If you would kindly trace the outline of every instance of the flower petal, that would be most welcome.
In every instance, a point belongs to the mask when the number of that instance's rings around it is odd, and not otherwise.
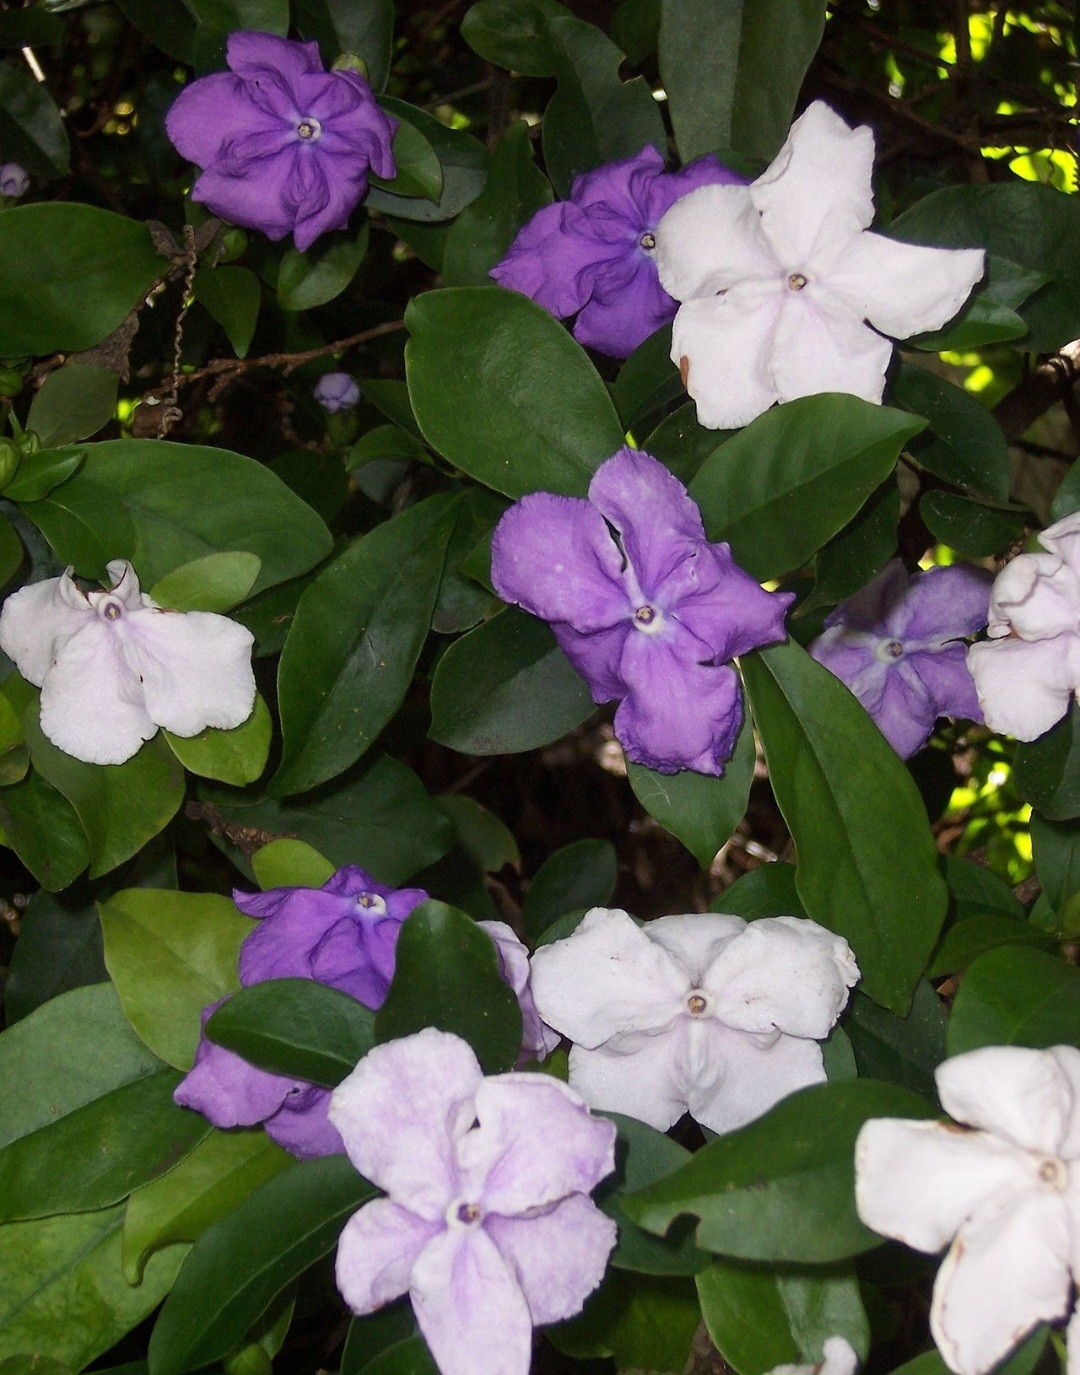
[[[713,429],[733,429],[747,424],[779,399],[770,364],[772,338],[781,301],[779,290],[770,282],[765,290],[752,283],[734,287],[721,296],[684,302],[673,324],[672,360],[683,370],[685,388],[697,404],[697,418],[702,427]]]
[[[1080,577],[1055,554],[1029,554],[1017,556],[999,573],[993,585],[990,606],[990,635],[995,638],[1011,632],[1025,641],[1036,641],[1080,630]]]
[[[888,632],[907,642],[925,645],[939,645],[951,640],[975,634],[986,625],[989,612],[990,593],[995,577],[987,570],[965,562],[948,566],[935,568],[913,575],[890,608],[885,627]]]
[[[718,1133],[732,1131],[763,1115],[788,1094],[826,1079],[821,1048],[816,1041],[792,1036],[759,1037],[724,1025],[717,1017],[688,1020],[686,1054],[682,1072],[688,1109],[696,1121]]]
[[[338,1132],[328,1119],[330,1089],[317,1085],[303,1085],[286,1097],[279,1110],[267,1119],[264,1124],[267,1135],[281,1147],[300,1159],[308,1159],[344,1153],[344,1145]]]
[[[206,168],[223,156],[231,145],[255,135],[280,139],[290,136],[288,128],[279,117],[251,99],[249,84],[230,72],[217,72],[191,82],[182,89],[169,109],[165,121],[167,136],[183,157],[201,168]]]
[[[706,539],[700,511],[682,483],[659,461],[647,453],[624,447],[600,466],[589,484],[589,499],[604,519],[618,530],[626,557],[645,597],[655,596],[667,578]]]
[[[56,643],[64,641],[88,623],[88,604],[67,572],[63,576],[26,585],[7,597],[0,612],[0,647],[14,662],[21,675],[33,685],[40,687],[53,662]],[[73,605],[60,592],[65,583],[74,589],[83,606]]]
[[[531,969],[527,948],[506,923],[490,920],[481,920],[476,924],[488,933],[496,945],[500,975],[516,994],[523,1021],[522,1047],[519,1065],[531,1059],[542,1060],[558,1046],[561,1036],[543,1022],[536,1008],[531,986]]]
[[[511,1217],[553,1204],[573,1193],[587,1193],[615,1167],[614,1149],[616,1133],[613,1123],[592,1116],[583,1100],[566,1085],[548,1075],[516,1072],[484,1079],[476,1094],[476,1115],[480,1125],[461,1140],[458,1151],[463,1193],[482,1202],[485,1211]]]
[[[1047,640],[1032,642],[1011,638],[978,643],[969,647],[967,659],[986,724],[993,730],[1027,741],[1036,739],[1065,715],[1080,679],[1080,638],[1071,634],[1063,634]]]
[[[422,1250],[444,1228],[442,1221],[427,1221],[384,1197],[366,1203],[347,1221],[339,1239],[336,1260],[336,1282],[344,1300],[357,1316],[368,1314],[408,1292],[412,1270]]]
[[[1040,1321],[1053,1321],[1066,1313],[1070,1292],[1068,1216],[1062,1196],[1053,1192],[1032,1192],[990,1200],[962,1227],[936,1278],[930,1317],[932,1334],[947,1363],[962,1375],[982,1375],[1013,1349]]]
[[[833,292],[812,282],[799,292],[787,291],[776,324],[769,362],[776,391],[781,402],[828,392],[848,392],[873,403],[880,403],[893,348],[891,342],[870,328]]]
[[[260,31],[238,30],[229,35],[226,48],[226,59],[230,69],[247,80],[255,82],[261,79],[264,69],[277,73],[284,82],[293,82],[305,75],[323,70],[317,42],[297,42]]]
[[[484,1228],[512,1270],[528,1304],[532,1323],[537,1326],[564,1320],[580,1312],[587,1296],[602,1282],[618,1227],[584,1194],[576,1194],[557,1203],[550,1211],[528,1218],[488,1217]]]
[[[532,958],[532,988],[540,1017],[585,1049],[599,1046],[613,1036],[636,1031],[650,1033],[668,1026],[682,1012],[684,994],[688,991],[685,974],[667,952],[657,946],[624,910],[597,908],[590,910],[571,936],[538,948]]]
[[[747,187],[711,185],[690,192],[663,215],[656,229],[656,262],[661,285],[675,299],[684,302],[726,291],[748,278],[779,282],[782,270],[761,228],[761,223]]]
[[[174,1091],[174,1100],[180,1105],[200,1112],[218,1128],[249,1127],[260,1123],[279,1110],[288,1093],[297,1087],[297,1081],[255,1067],[238,1055],[201,1036],[195,1055],[194,1065]],[[223,1000],[204,1008],[201,1019],[202,1027]]]
[[[63,642],[62,652],[44,677],[40,701],[40,722],[42,731],[51,742],[74,757],[94,764],[118,764],[127,761],[158,730],[143,704],[143,691],[137,674],[120,655],[112,625],[92,614],[83,625]]]
[[[857,1210],[862,1221],[874,1230],[924,1252],[937,1252],[954,1237],[967,1218],[991,1200],[1031,1186],[1032,1166],[1014,1147],[989,1133],[962,1131],[941,1122],[883,1118],[869,1120],[858,1133],[855,1154]]]
[[[182,613],[148,609],[131,613],[109,628],[122,637],[125,661],[138,673],[148,714],[153,721],[181,737],[194,736],[206,728],[233,729],[248,719],[255,703],[255,684],[250,659],[254,638],[247,628],[221,615],[197,611]]]
[[[945,1060],[934,1072],[942,1107],[955,1119],[1005,1138],[1025,1150],[1054,1155],[1059,1153],[1074,1111],[1073,1083],[1051,1052],[1018,1046],[988,1046]]]
[[[192,186],[191,199],[205,205],[216,215],[236,225],[258,229],[273,240],[279,240],[293,229],[297,211],[283,202],[282,189],[287,182],[293,166],[294,154],[291,145],[282,152],[260,159],[250,158],[234,172],[211,164]]]
[[[340,1133],[349,1156],[359,1172],[408,1208],[431,1220],[438,1219],[457,1192],[456,1146],[475,1119],[474,1099],[483,1076],[473,1051],[461,1038],[430,1027],[414,1035],[374,1047],[333,1093],[328,1117]]]
[[[424,1249],[414,1265],[410,1293],[417,1322],[442,1375],[528,1375],[532,1351],[532,1326],[527,1301],[507,1261],[503,1259],[494,1241],[481,1228],[450,1230],[434,1238]]]
[[[729,1027],[760,1034],[776,1030],[800,1037],[819,1039],[827,1036],[847,1001],[849,989],[859,980],[859,970],[847,941],[809,919],[784,916],[755,920],[721,950],[704,976],[703,987],[716,998],[716,1015]]]
[[[582,344],[614,358],[626,358],[644,341],[674,318],[678,305],[660,284],[653,257],[633,243],[623,260],[598,271],[589,301],[583,307],[573,328],[574,337]]]
[[[569,1084],[596,1110],[617,1112],[634,1117],[664,1132],[681,1117],[688,1107],[684,1081],[684,1044],[689,1017],[679,1016],[669,1028],[617,1038],[594,1049],[575,1044],[569,1053]]]
[[[1039,541],[1045,548],[1065,561],[1076,573],[1080,576],[1080,510],[1052,524],[1040,533]]]
[[[913,653],[901,661],[902,668],[916,675],[924,687],[935,714],[981,721],[982,715],[973,680],[967,665],[967,645],[962,642],[954,642],[934,652]]]
[[[980,249],[946,249],[907,244],[867,231],[843,246],[843,255],[829,268],[829,288],[845,298],[857,315],[888,336],[899,340],[942,327],[957,314],[985,272],[985,253]]]
[[[589,299],[598,262],[605,260],[609,251],[606,247],[599,251],[595,239],[589,235],[587,220],[577,205],[564,201],[541,207],[519,231],[503,259],[491,270],[490,275],[500,286],[525,294],[558,318],[576,314]]]
[[[746,929],[747,923],[743,918],[731,914],[711,913],[672,914],[649,922],[644,929],[649,939],[667,951],[684,971],[687,990],[700,987],[707,971],[722,950],[737,936]]]

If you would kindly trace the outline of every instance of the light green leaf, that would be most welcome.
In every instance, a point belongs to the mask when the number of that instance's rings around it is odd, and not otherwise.
[[[226,612],[249,596],[262,567],[258,555],[241,551],[229,551],[208,555],[177,567],[158,580],[148,594],[161,606],[184,612],[195,610],[217,613]]]
[[[119,375],[114,369],[83,363],[69,362],[49,374],[31,404],[26,422],[26,428],[35,432],[44,448],[60,447],[93,436],[115,416]]]
[[[335,865],[311,846],[299,840],[287,838],[273,841],[259,848],[252,857],[252,867],[260,887],[264,891],[279,887],[294,887],[321,888],[336,871]]]
[[[257,693],[253,711],[245,723],[229,730],[208,727],[194,737],[179,737],[168,731],[162,731],[163,738],[179,762],[192,773],[235,786],[244,786],[255,782],[265,769],[273,733],[273,721],[263,697]]]

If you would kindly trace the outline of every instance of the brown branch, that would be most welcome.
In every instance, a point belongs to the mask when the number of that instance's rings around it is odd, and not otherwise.
[[[1080,379],[1080,340],[1074,340],[1039,365],[994,407],[993,413],[1009,441],[1017,439],[1049,409],[1071,391]]]

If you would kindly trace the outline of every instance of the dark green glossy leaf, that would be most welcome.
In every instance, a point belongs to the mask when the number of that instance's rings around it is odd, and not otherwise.
[[[1030,832],[1033,858],[1036,872],[1048,900],[1056,912],[1064,917],[1071,905],[1075,905],[1080,885],[1080,821],[1059,822],[1049,821],[1036,812],[1031,815]]]
[[[528,76],[551,76],[555,74],[556,59],[546,30],[549,19],[568,16],[572,13],[556,0],[479,0],[467,13],[462,24],[462,35],[475,52],[492,63]]]
[[[370,1314],[353,1318],[341,1358],[341,1375],[361,1375],[378,1356],[397,1345],[417,1338],[416,1325],[409,1302],[405,1297]],[[432,1362],[431,1375],[435,1375],[435,1368]],[[394,1358],[395,1367],[400,1362]]]
[[[985,952],[1005,945],[1023,945],[1046,949],[1052,948],[1056,943],[1053,936],[1031,924],[998,914],[987,913],[958,920],[947,929],[928,969],[928,977],[935,978],[965,970],[972,961]]]
[[[0,62],[0,137],[5,157],[19,162],[34,177],[52,177],[67,174],[70,169],[70,145],[60,112],[45,84],[37,80],[26,63],[17,57]]]
[[[79,450],[58,451],[43,449],[34,454],[23,458],[14,477],[3,490],[3,495],[12,501],[23,502],[35,501],[45,496],[74,473],[84,461],[85,451]]]
[[[513,834],[496,815],[470,797],[456,794],[443,794],[434,799],[436,804],[451,821],[458,843],[482,873],[496,873],[507,865],[520,866],[520,854]]]
[[[363,4],[357,4],[355,0],[296,0],[293,6],[294,19],[303,36],[318,39],[326,65],[330,66],[341,53],[352,53],[364,60],[370,85],[377,93],[385,87],[390,65],[394,19],[394,6],[391,0],[368,0]]]
[[[372,186],[393,192],[398,197],[421,197],[434,203],[438,201],[443,188],[443,172],[437,156],[430,143],[413,124],[401,119],[395,132],[392,149],[397,175],[389,181],[368,173]]]
[[[1060,958],[1037,949],[1015,946],[993,949],[971,962],[953,1004],[947,1035],[949,1054],[954,1055],[986,1045],[1018,1045],[1039,1048],[1080,1042],[1080,972]]]
[[[923,494],[919,503],[919,511],[928,529],[937,540],[969,558],[984,558],[1004,551],[1021,536],[1026,524],[1033,519],[1026,507],[987,505],[951,492],[929,491]]]
[[[909,1011],[904,1017],[879,1006],[857,990],[852,994],[844,1024],[859,1074],[864,1077],[887,1080],[906,1087],[932,1100],[935,1094],[934,1071],[946,1054],[946,1016],[944,1006],[930,983],[924,979],[917,985]]]
[[[536,490],[583,496],[595,469],[623,445],[622,429],[606,388],[581,348],[551,315],[522,295],[493,287],[447,289],[413,297],[405,317],[412,336],[405,350],[409,389],[416,417],[427,440],[457,466],[489,487],[515,498]]]
[[[65,902],[41,888],[33,897],[23,913],[19,937],[11,960],[4,992],[4,1013],[9,1026],[59,994],[78,988],[107,981],[108,975],[104,962],[103,945],[97,913],[93,905],[72,899]]]
[[[705,1249],[745,1260],[821,1263],[843,1259],[879,1245],[882,1238],[868,1230],[857,1217],[854,1200],[854,1141],[864,1121],[877,1116],[932,1117],[935,1110],[923,1099],[896,1085],[866,1079],[812,1086],[787,1097],[757,1121],[711,1141],[681,1169],[623,1201],[624,1210],[643,1227],[661,1233],[678,1217],[687,1213],[698,1218],[697,1244]]]
[[[87,349],[100,342],[119,325],[164,271],[165,261],[155,252],[146,225],[96,207],[71,203],[41,203],[8,209],[0,218],[0,356],[7,357]]]
[[[568,196],[575,176],[609,162],[634,156],[649,145],[663,151],[666,145],[663,121],[648,84],[641,77],[622,82],[618,71],[625,55],[600,30],[576,17],[552,17],[547,20],[546,31],[559,85],[544,114],[542,132],[545,163],[555,189],[563,196]]]
[[[894,375],[890,396],[895,403],[929,421],[935,437],[924,437],[912,446],[912,452],[920,464],[952,484],[997,500],[1007,500],[1009,495],[1009,454],[1005,436],[992,414],[970,393],[926,369],[901,363]]]
[[[764,159],[773,157],[785,138],[805,72],[822,38],[825,15],[822,5],[810,0],[663,0],[659,47],[661,81],[667,93],[679,152],[684,163],[714,149],[729,148]]]
[[[455,633],[472,628],[497,608],[498,602],[490,587],[489,566],[480,573],[474,570],[473,561],[481,548],[488,547],[493,528],[507,507],[505,500],[485,488],[472,487],[463,494],[453,535],[447,550],[446,564],[432,621],[432,629],[441,634]]]
[[[211,1017],[205,1029],[210,1040],[244,1057],[248,1062],[281,1075],[335,1088],[374,1044],[375,1017],[371,1009],[342,991],[307,978],[273,979],[238,990]]]
[[[315,308],[336,299],[352,282],[367,252],[370,230],[367,220],[356,236],[336,234],[322,238],[302,254],[290,246],[282,256],[276,285],[278,303],[283,310],[296,312]]]
[[[1013,781],[1020,795],[1050,820],[1067,820],[1080,816],[1080,735],[1077,704],[1071,700],[1067,715],[1046,733],[1032,742],[1019,742],[1014,756]]]
[[[177,567],[156,582],[148,593],[160,606],[179,611],[199,610],[217,613],[227,612],[250,595],[261,568],[261,561],[257,555],[240,551],[228,551],[203,557]]]
[[[521,1046],[522,1024],[517,999],[500,975],[495,943],[467,915],[443,903],[429,900],[413,910],[402,925],[396,948],[395,974],[387,997],[375,1018],[376,1039],[379,1043],[409,1035],[430,1025],[460,1036],[470,1043],[486,1073],[502,1072],[514,1067]]]
[[[1007,883],[983,865],[971,859],[954,855],[945,855],[943,859],[943,869],[957,918],[994,911],[1021,922],[1026,918],[1024,908]]]
[[[49,375],[33,400],[26,421],[26,428],[35,432],[45,448],[52,448],[70,444],[95,434],[114,417],[119,379],[119,374],[109,368],[89,364],[69,362]]]
[[[44,889],[55,892],[65,889],[90,863],[90,854],[86,836],[75,810],[65,797],[36,772],[32,772],[18,782],[0,790],[0,823],[4,844],[12,848]]]
[[[827,394],[799,399],[767,412],[711,453],[688,488],[700,507],[709,539],[729,541],[736,562],[761,581],[797,568],[843,528],[893,468],[902,446],[924,426],[915,417],[847,395]]]
[[[526,891],[522,914],[523,927],[527,936],[534,941],[559,917],[566,913],[609,904],[614,893],[618,875],[617,852],[608,840],[582,839],[561,848],[548,857],[537,871]]]
[[[310,1265],[333,1249],[344,1222],[374,1191],[343,1155],[306,1161],[266,1182],[225,1218],[200,1235],[156,1323],[149,1345],[150,1375],[177,1375],[210,1363],[234,1348],[277,1296]]]
[[[487,183],[482,193],[460,213],[449,232],[442,261],[443,280],[446,286],[477,286],[490,284],[489,272],[505,255],[520,227],[553,198],[548,180],[534,165],[528,125],[523,119],[509,125],[494,151]]]
[[[806,916],[796,885],[796,867],[784,862],[768,862],[745,873],[711,902],[709,911],[732,913],[750,920],[765,916],[791,915]]]
[[[227,33],[240,29],[252,29],[284,36],[287,32],[289,23],[289,11],[288,0],[188,0],[189,6],[203,24],[217,28]]]
[[[164,1070],[119,1087],[0,1149],[0,1223],[106,1207],[127,1196],[133,1188],[165,1172],[212,1130],[208,1121],[177,1106],[171,1097],[181,1077],[171,1070]]]
[[[118,7],[130,22],[156,46],[170,56],[184,63],[191,63],[195,30],[195,23],[191,12],[182,0],[118,0]]]
[[[628,761],[627,772],[632,789],[645,810],[689,849],[703,869],[707,868],[745,814],[755,763],[755,749],[752,727],[745,721],[737,738],[734,753],[725,765],[723,776],[717,777],[688,770],[666,775]]]
[[[354,543],[320,574],[300,599],[279,668],[278,694],[283,740],[282,761],[270,787],[279,795],[304,792],[336,776],[358,759],[372,744],[399,707],[411,682],[416,662],[429,630],[449,542],[456,519],[456,500],[442,494],[410,507]]]
[[[373,184],[365,197],[366,207],[406,221],[416,221],[423,225],[434,224],[451,219],[478,197],[485,185],[489,161],[486,149],[471,134],[448,128],[431,115],[404,101],[383,97],[381,103],[387,113],[414,128],[433,150],[442,171],[442,192],[435,201],[425,195],[400,195]]]
[[[215,268],[201,268],[194,277],[193,295],[224,330],[238,359],[246,357],[257,322],[261,301],[261,289],[257,275],[248,268],[228,266]]]
[[[611,1267],[602,1283],[585,1301],[584,1310],[577,1316],[546,1331],[547,1337],[557,1349],[580,1360],[613,1357],[618,1370],[674,1372],[686,1369],[691,1347],[701,1317],[692,1280],[687,1277],[630,1274]]]
[[[678,370],[670,358],[671,326],[665,326],[647,338],[625,361],[612,387],[612,396],[625,427],[632,429],[656,411],[658,407],[682,397],[683,389]],[[712,431],[709,452],[715,447],[719,437]],[[654,452],[647,442],[643,447],[650,452]]]
[[[422,1336],[417,1334],[387,1347],[362,1368],[363,1375],[438,1375],[438,1369]]]
[[[24,550],[21,540],[10,522],[5,518],[0,517],[0,587],[7,583],[18,570],[23,560]],[[10,748],[10,741],[5,741],[0,748],[5,750]],[[4,776],[0,770],[0,779]],[[14,778],[4,781],[16,781]]]
[[[934,352],[946,350],[964,351],[994,342],[1015,340],[1027,333],[1027,323],[1016,309],[1041,286],[1051,279],[1046,273],[1032,270],[993,253],[987,256],[986,275],[959,314],[942,329],[910,339],[908,346]]]
[[[612,38],[626,55],[628,62],[634,66],[639,66],[657,49],[661,19],[661,0],[620,0],[611,20],[610,31]]]
[[[877,1002],[903,1014],[940,930],[948,902],[923,804],[907,769],[847,688],[792,642],[743,657],[742,668],[775,793],[798,852],[797,886],[809,916],[849,939],[862,970],[862,989]],[[857,756],[860,768],[850,767]]]
[[[832,605],[856,592],[870,581],[896,551],[898,526],[900,515],[900,494],[897,482],[891,478],[874,492],[848,525],[819,550],[816,561],[816,578],[813,593],[800,607],[804,612],[823,605]]]
[[[450,647],[440,661],[431,688],[431,738],[463,753],[482,755],[522,752],[552,742],[580,724],[595,709],[588,688],[558,647],[547,624],[512,606],[468,633]]]

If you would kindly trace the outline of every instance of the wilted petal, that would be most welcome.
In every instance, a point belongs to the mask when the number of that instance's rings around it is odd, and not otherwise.
[[[247,628],[221,615],[197,611],[181,613],[148,609],[132,613],[110,627],[111,633],[122,637],[124,659],[139,676],[148,714],[154,722],[182,737],[192,737],[208,727],[232,729],[248,719],[254,706],[255,686],[250,659],[254,638]]]
[[[848,245],[829,273],[829,287],[845,298],[855,313],[892,338],[903,339],[942,327],[958,313],[985,271],[985,255],[982,249],[951,249],[917,246],[896,241],[875,233],[863,233]]]
[[[789,1036],[759,1037],[727,1027],[716,1016],[688,1021],[684,1075],[687,1106],[695,1120],[714,1131],[722,1133],[734,1130],[763,1115],[791,1092],[825,1080],[822,1051],[816,1040]]]
[[[772,337],[781,303],[780,291],[771,282],[763,289],[753,282],[736,286],[722,296],[684,302],[673,324],[672,360],[684,371],[684,384],[697,405],[697,418],[702,427],[713,429],[733,429],[747,424],[779,399],[772,372]]]
[[[1061,635],[1033,643],[1014,638],[977,643],[968,648],[967,664],[974,680],[985,722],[994,731],[1010,734],[1021,741],[1035,740],[1064,716],[1080,679],[1080,643],[1074,635]]]
[[[1055,554],[1028,554],[1016,557],[996,576],[991,597],[990,636],[997,637],[1010,632],[1027,641],[1037,641],[1080,630],[1080,577]]]
[[[429,1242],[414,1265],[410,1293],[416,1320],[442,1375],[528,1375],[532,1351],[532,1325],[527,1302],[507,1262],[482,1227],[451,1229]]]
[[[961,1375],[982,1375],[1013,1349],[1040,1321],[1054,1321],[1066,1312],[1070,1293],[1068,1219],[1062,1195],[1048,1191],[1021,1194],[989,1201],[961,1229],[937,1276],[930,1318],[932,1335],[948,1364]]]
[[[769,363],[776,392],[782,402],[822,393],[847,392],[874,404],[881,401],[887,372],[894,346],[843,307],[827,286],[820,290],[812,283],[799,292],[787,291],[775,327]]]
[[[552,1207],[548,1212],[523,1219],[490,1215],[484,1228],[512,1270],[528,1304],[531,1320],[535,1326],[561,1321],[580,1312],[586,1297],[600,1284],[616,1239],[617,1225],[583,1194],[575,1194]]]
[[[985,1132],[964,1131],[940,1122],[897,1119],[871,1119],[860,1129],[855,1150],[857,1211],[864,1224],[885,1236],[893,1237],[920,1251],[936,1252],[949,1243],[968,1217],[995,1198],[1005,1197],[1032,1185],[1032,1164],[1013,1147]]]
[[[684,302],[701,297],[710,297],[752,277],[777,282],[783,272],[761,228],[760,218],[751,201],[748,187],[711,185],[692,191],[664,214],[656,230],[656,262],[661,285],[675,299]]]
[[[1077,511],[1052,524],[1040,533],[1039,542],[1048,550],[1062,559],[1080,576],[1080,511]]]
[[[336,1281],[343,1298],[355,1314],[362,1316],[372,1312],[408,1292],[413,1267],[423,1248],[444,1229],[444,1222],[425,1220],[386,1198],[366,1202],[346,1223],[339,1240],[336,1261]]]
[[[1073,1083],[1051,1052],[1018,1046],[988,1046],[945,1060],[934,1072],[942,1107],[955,1119],[1000,1136],[1026,1150],[1054,1155],[1059,1154],[1074,1111]],[[1072,1051],[1069,1059],[1080,1060],[1080,1050],[1060,1047]]]
[[[375,1046],[333,1093],[328,1116],[343,1138],[350,1158],[362,1175],[428,1220],[440,1218],[457,1191],[456,1145],[475,1120],[475,1095],[483,1076],[474,1053],[462,1039],[430,1027],[412,1036]]]

